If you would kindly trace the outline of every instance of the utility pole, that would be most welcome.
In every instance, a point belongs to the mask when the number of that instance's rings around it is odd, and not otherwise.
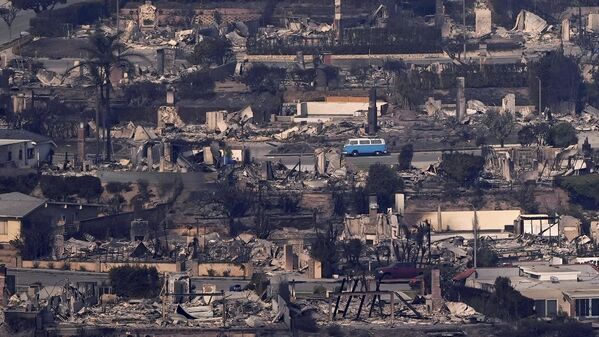
[[[427,232],[428,250],[428,256],[429,266],[433,265],[432,264],[431,249],[431,222],[427,220],[426,222],[427,228]]]
[[[540,77],[537,76],[538,84],[538,96],[539,114],[543,113],[542,112],[542,82],[540,78]]]
[[[120,0],[116,0],[116,24],[117,34],[119,33],[119,29],[120,29],[119,25],[120,21],[119,17],[120,7]]]
[[[478,225],[477,212],[475,207],[473,207],[474,213],[473,226],[474,242],[473,263],[473,268],[476,269],[477,267],[477,256],[478,242],[477,244],[478,238]]]
[[[578,9],[578,13],[579,13],[578,17],[579,31],[579,42],[582,41],[583,36],[584,34],[582,18],[582,13],[581,6],[579,3]]]
[[[467,37],[466,18],[466,0],[462,0],[463,4],[463,29],[464,29],[463,33],[463,37],[464,41],[463,42],[463,46],[464,60],[466,60],[466,41]]]

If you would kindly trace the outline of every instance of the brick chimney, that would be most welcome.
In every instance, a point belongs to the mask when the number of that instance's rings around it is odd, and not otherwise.
[[[372,195],[370,196],[369,197],[369,221],[371,225],[376,224],[377,220],[378,212],[378,207],[379,209],[377,197],[376,195]]]
[[[80,122],[79,127],[77,133],[77,150],[78,162],[82,165],[85,159],[85,124],[84,122]]]

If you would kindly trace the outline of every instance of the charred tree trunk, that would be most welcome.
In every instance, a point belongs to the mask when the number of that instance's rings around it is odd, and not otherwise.
[[[111,85],[109,77],[108,78],[110,69],[107,69],[106,72],[107,79],[105,87],[105,112],[104,121],[105,125],[104,126],[106,134],[106,143],[105,141],[106,148],[105,153],[106,151],[106,160],[110,162],[112,157],[111,154],[111,131],[110,133],[111,127],[111,122],[110,117],[111,119],[110,93]]]

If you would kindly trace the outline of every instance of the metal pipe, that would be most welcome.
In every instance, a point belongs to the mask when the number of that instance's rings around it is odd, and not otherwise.
[[[478,223],[476,209],[474,207],[474,249],[473,268],[476,269],[477,267],[477,251],[478,231]]]
[[[475,206],[471,203],[469,203],[469,205],[472,209],[474,213],[473,226],[474,243],[473,260],[473,268],[476,269],[477,267],[477,258],[478,238],[478,227],[477,210]]]
[[[537,77],[538,83],[538,93],[539,109],[539,113],[543,112],[542,111],[542,82],[540,78],[541,77]]]

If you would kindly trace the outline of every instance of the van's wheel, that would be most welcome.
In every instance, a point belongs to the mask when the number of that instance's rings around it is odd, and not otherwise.
[[[375,154],[376,156],[380,156],[382,153],[380,151],[376,151]]]
[[[358,153],[359,154],[357,150],[353,150],[355,151],[352,151],[352,156],[356,157],[357,155],[358,157]]]

